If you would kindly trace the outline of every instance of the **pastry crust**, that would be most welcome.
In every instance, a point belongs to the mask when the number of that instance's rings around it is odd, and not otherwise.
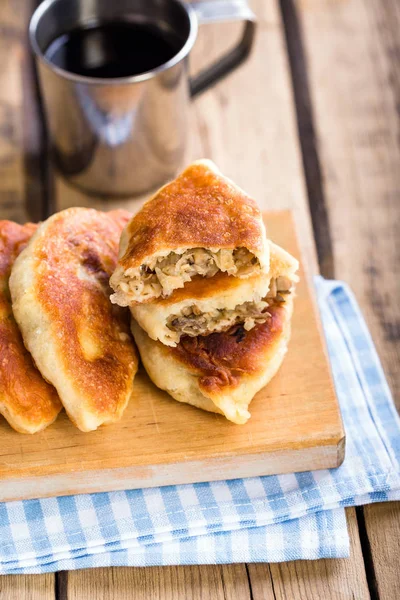
[[[26,245],[36,229],[36,225],[32,224],[21,225],[8,221],[0,221],[0,412],[17,432],[32,434],[42,430],[52,423],[56,418],[62,407],[55,388],[45,381],[36,367],[31,356],[25,347],[20,332],[13,316],[8,283],[12,266],[16,258]]]
[[[54,385],[69,416],[76,426],[83,431],[95,430],[99,425],[115,422],[121,417],[130,397],[138,364],[138,357],[129,330],[128,313],[110,303],[108,280],[116,265],[118,242],[122,228],[131,216],[123,210],[104,213],[91,209],[72,208],[56,214],[40,225],[28,245],[15,262],[10,280],[10,287],[15,317],[27,346],[43,376]]]

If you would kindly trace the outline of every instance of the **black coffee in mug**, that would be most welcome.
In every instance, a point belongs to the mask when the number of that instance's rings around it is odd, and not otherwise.
[[[181,40],[176,36],[152,24],[123,21],[115,21],[84,27],[79,27],[61,35],[51,42],[45,52],[46,58],[56,66],[77,75],[96,78],[117,78],[138,75],[154,69],[167,62],[177,54],[183,45]]]

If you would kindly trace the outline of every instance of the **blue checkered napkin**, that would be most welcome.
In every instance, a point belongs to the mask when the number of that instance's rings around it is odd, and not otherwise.
[[[344,284],[324,281],[318,277],[316,287],[347,436],[346,460],[339,469],[210,483],[7,503],[0,504],[0,573],[42,572],[105,565],[157,565],[291,560],[297,558],[341,557],[348,554],[348,540],[342,506],[400,498],[400,423],[371,340],[353,297]]]
[[[184,532],[175,532],[163,536],[164,542],[153,542],[151,536],[135,537],[127,534],[107,541],[99,533],[89,532],[82,528],[74,534],[59,536],[56,553],[48,539],[49,530],[48,525],[52,520],[49,514],[44,520],[48,527],[33,535],[29,526],[22,526],[23,521],[12,526],[14,541],[21,536],[21,543],[8,548],[9,560],[3,559],[0,574],[40,573],[53,571],[108,566],[143,566],[166,565],[221,564],[240,562],[278,562],[300,559],[317,559],[323,557],[347,557],[349,552],[349,543],[344,508],[312,513],[301,518],[261,527],[246,528],[187,537]],[[54,522],[60,519],[68,523],[67,516],[53,515]],[[39,536],[46,539],[39,550]],[[19,548],[19,560],[15,559],[16,548]],[[38,521],[44,518],[35,515]]]

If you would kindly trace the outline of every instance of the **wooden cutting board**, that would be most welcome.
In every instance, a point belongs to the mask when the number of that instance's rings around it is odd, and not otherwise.
[[[287,355],[279,372],[266,388],[257,394],[250,406],[251,418],[246,425],[234,425],[220,416],[178,403],[153,385],[142,368],[136,377],[133,396],[121,422],[90,433],[83,433],[74,427],[64,413],[47,430],[32,436],[15,433],[2,418],[0,423],[0,501],[215,480],[318,469],[338,466],[344,458],[344,432],[312,292],[301,268],[295,303],[292,337]],[[301,260],[291,213],[286,211],[265,214],[268,236]]]

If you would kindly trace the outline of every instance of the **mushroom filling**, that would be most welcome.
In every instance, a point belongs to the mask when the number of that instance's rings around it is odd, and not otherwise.
[[[167,297],[176,289],[184,287],[184,284],[197,275],[209,278],[214,276],[219,271],[226,272],[231,275],[242,277],[249,276],[259,271],[260,265],[258,258],[245,248],[230,250],[221,249],[214,252],[210,250],[201,248],[193,248],[185,251],[181,254],[172,252],[165,257],[156,257],[143,264],[138,268],[127,269],[119,284],[119,290],[124,294],[126,303],[141,301],[141,302],[158,297]]]
[[[285,302],[285,295],[291,293],[291,289],[293,284],[291,280],[287,277],[283,276],[279,276],[275,278],[271,278],[269,289],[268,294],[267,292],[266,300],[269,304]]]
[[[265,312],[268,304],[262,300],[258,302],[247,302],[237,306],[233,309],[214,309],[204,314],[196,305],[183,308],[180,314],[170,316],[167,323],[169,329],[182,335],[192,336],[206,335],[220,331],[225,331],[235,324],[242,323],[246,330],[252,329],[256,323],[264,323],[270,316],[268,312]]]
[[[167,323],[167,327],[180,335],[196,336],[203,335],[207,335],[214,332],[225,331],[234,325],[243,324],[244,329],[248,331],[252,329],[257,323],[263,323],[271,316],[266,310],[269,305],[285,302],[285,295],[291,293],[292,282],[289,278],[282,276],[271,279],[269,291],[264,301],[252,302],[247,302],[237,306],[233,309],[214,309],[206,313],[202,312],[195,304],[184,308],[179,314],[170,316]]]

